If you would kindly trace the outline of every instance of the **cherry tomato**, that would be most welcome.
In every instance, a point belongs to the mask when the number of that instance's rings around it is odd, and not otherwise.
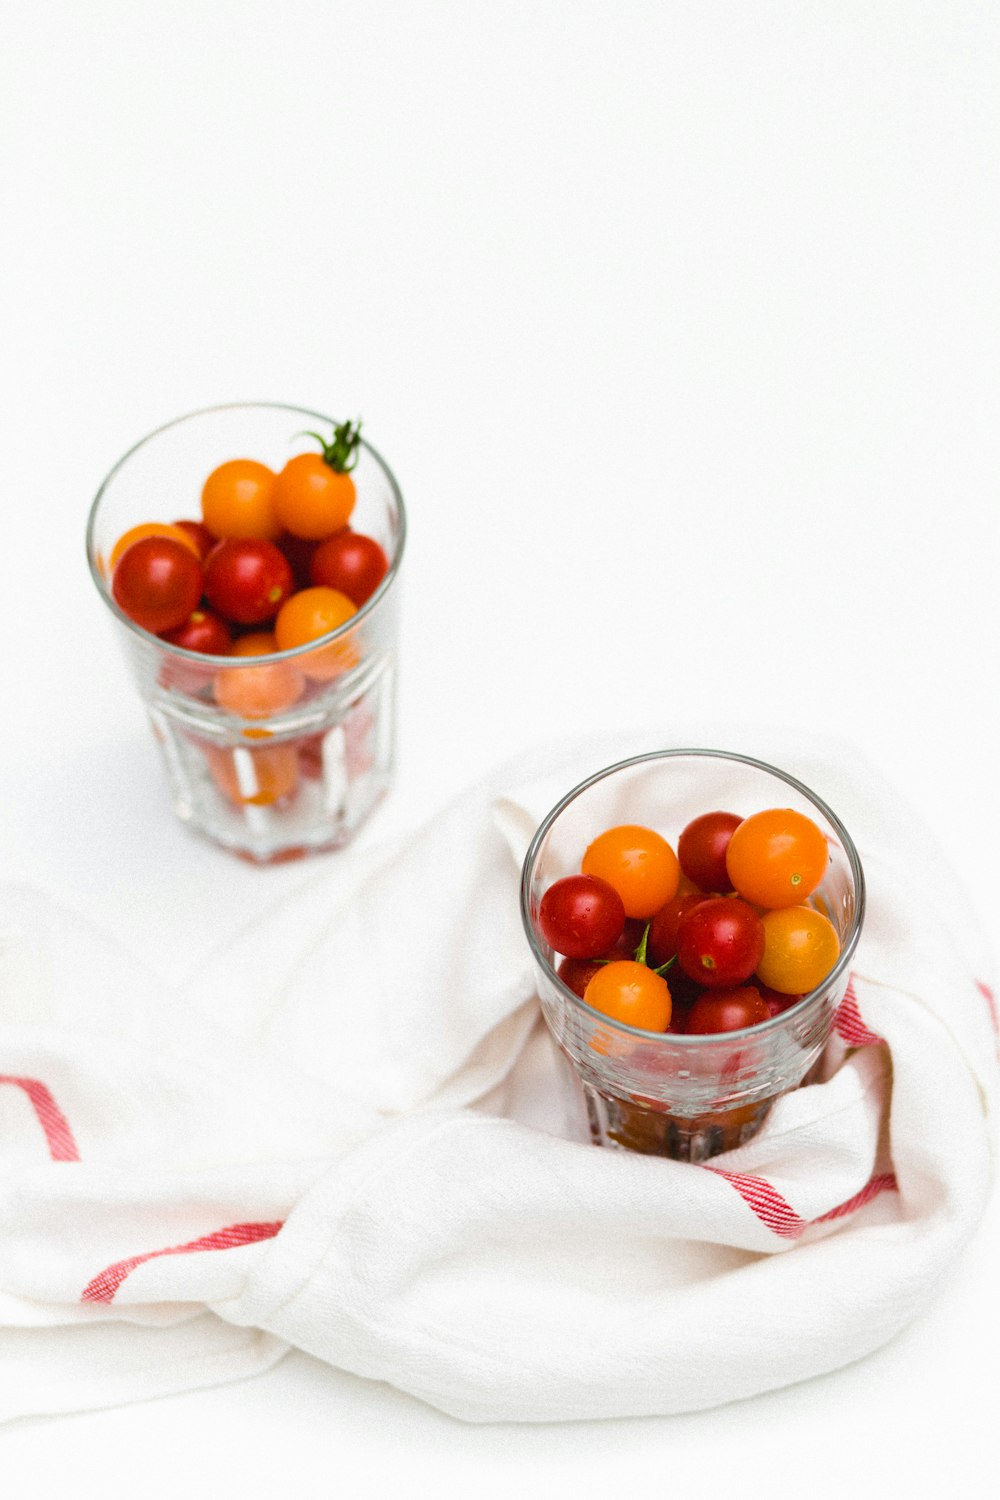
[[[555,951],[572,958],[587,959],[603,955],[622,937],[625,921],[625,910],[619,893],[605,881],[597,877],[583,874],[569,876],[558,880],[544,892],[538,910],[538,926],[542,935]]]
[[[689,1013],[686,1029],[690,1034],[711,1034],[739,1030],[769,1020],[771,1012],[755,987],[750,986],[705,992],[696,1000]]]
[[[771,1017],[781,1014],[804,997],[800,994],[782,994],[760,982],[758,978],[754,986],[767,1006]]]
[[[206,745],[203,751],[212,777],[220,791],[235,805],[267,806],[291,796],[295,791],[298,780],[298,762],[294,749],[287,745],[228,748]]]
[[[604,879],[617,890],[622,899],[627,917],[649,918],[676,893],[681,870],[673,849],[657,832],[637,825],[620,825],[606,831],[597,837],[586,850],[581,867],[584,872]]]
[[[249,538],[272,540],[280,533],[281,526],[276,517],[272,501],[275,479],[273,471],[263,464],[252,460],[236,459],[222,464],[209,475],[203,488],[201,500],[202,516],[205,525],[215,538]]]
[[[633,961],[634,952],[637,942],[632,944],[624,934],[621,939],[606,953],[598,959],[587,959],[561,958],[557,966],[557,972],[565,984],[580,998],[584,998],[587,985],[592,977],[610,960],[626,960]],[[673,999],[673,988],[671,983],[671,994]]]
[[[294,743],[298,756],[300,773],[309,780],[321,780],[324,774],[323,757],[323,749],[326,737],[325,730],[297,738]]]
[[[728,897],[713,897],[695,906],[684,915],[679,924],[677,938],[678,964],[692,978],[709,988],[727,988],[740,984],[755,972],[764,949],[764,932],[761,918],[753,908],[739,899]]]
[[[167,537],[150,536],[134,542],[121,556],[112,578],[112,594],[122,610],[138,625],[154,634],[180,627],[200,603],[203,584],[202,568],[191,547]]]
[[[247,625],[261,624],[271,620],[291,593],[293,583],[290,565],[277,547],[270,541],[248,538],[231,538],[218,542],[209,555],[205,565],[205,593],[210,602],[220,613],[236,623]]]
[[[679,923],[685,914],[701,903],[713,898],[703,892],[696,891],[676,895],[655,913],[651,921],[647,945],[647,960],[654,969],[665,963],[676,954]]]
[[[723,894],[734,889],[726,868],[726,852],[733,833],[743,819],[734,814],[720,811],[702,814],[687,825],[678,840],[677,852],[682,871],[696,886],[705,891]]]
[[[275,478],[273,504],[280,525],[298,537],[320,541],[347,525],[354,508],[357,493],[350,473],[338,472],[329,465],[321,454],[305,453],[291,458]]]
[[[293,662],[261,660],[260,664],[223,669],[217,673],[213,681],[213,694],[217,703],[229,712],[242,718],[263,719],[289,708],[301,697],[305,687],[305,676]],[[252,654],[244,651],[239,655]]]
[[[745,900],[769,909],[789,907],[801,903],[821,882],[828,866],[829,856],[825,835],[811,819],[793,809],[770,809],[745,818],[732,835],[726,857],[727,869],[733,886]]]
[[[757,965],[758,976],[765,985],[782,994],[802,995],[818,987],[833,968],[840,954],[839,937],[831,922],[819,912],[807,906],[795,906],[766,912],[762,920],[764,932],[764,952]]]
[[[563,957],[556,966],[556,972],[569,989],[582,1000],[589,982],[603,965],[597,960],[578,959]]]
[[[201,556],[196,543],[183,529],[173,524],[157,523],[144,523],[132,527],[121,536],[115,544],[110,555],[109,564],[112,572],[126,550],[138,541],[151,537],[159,537],[168,538],[188,548],[201,561]]]
[[[204,562],[205,558],[215,545],[217,539],[201,521],[183,519],[173,522],[173,526],[183,532],[196,546],[200,560]]]
[[[388,571],[388,560],[382,547],[373,538],[353,531],[348,527],[320,543],[312,556],[310,574],[312,583],[336,589],[348,596],[359,609],[376,590]]]
[[[297,537],[283,530],[276,543],[287,559],[292,569],[295,591],[305,590],[314,583],[310,571],[312,559],[318,545],[315,541]]]
[[[297,592],[283,604],[275,622],[275,635],[280,651],[293,649],[325,636],[346,623],[357,612],[353,602],[338,591],[323,587],[314,587]],[[331,680],[356,665],[359,658],[356,644],[350,639],[331,643],[305,655],[300,665],[309,677],[319,681]]]
[[[255,656],[264,656],[276,653],[279,650],[273,631],[251,631],[237,638],[234,642],[231,654],[242,657]]]
[[[232,636],[228,627],[221,617],[206,609],[198,608],[193,611],[182,625],[163,633],[163,638],[171,644],[187,650],[213,655],[229,655],[232,647]]]
[[[584,997],[587,1004],[613,1019],[636,1028],[656,1032],[665,1032],[672,1014],[670,989],[665,979],[646,966],[630,960],[616,960],[600,967],[587,984]]]

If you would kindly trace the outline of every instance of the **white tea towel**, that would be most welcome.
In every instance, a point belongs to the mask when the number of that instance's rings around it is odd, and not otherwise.
[[[385,859],[360,861],[349,901],[326,911],[321,864],[309,899],[277,909],[179,993],[169,993],[130,955],[37,892],[0,889],[0,1417],[73,1410],[213,1384],[266,1368],[293,1344],[343,1369],[391,1383],[466,1420],[552,1420],[675,1412],[721,1403],[839,1367],[884,1343],[924,1305],[981,1216],[992,1178],[997,1085],[995,1009],[976,936],[960,928],[951,882],[905,808],[842,748],[772,755],[834,805],[858,842],[869,885],[869,915],[826,1061],[825,1079],[782,1099],[752,1143],[700,1166],[599,1149],[565,1136],[556,1053],[540,1020],[518,906],[519,862],[533,827],[566,789],[601,765],[651,746],[633,742],[539,757],[473,789]]]

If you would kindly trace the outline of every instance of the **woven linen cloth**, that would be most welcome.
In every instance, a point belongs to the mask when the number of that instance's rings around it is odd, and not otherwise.
[[[567,789],[600,766],[651,747],[634,741],[547,752],[489,778],[388,851],[336,855],[341,898],[332,906],[323,861],[297,901],[277,906],[179,991],[167,989],[138,959],[40,892],[0,889],[0,1417],[103,1406],[223,1382],[267,1368],[294,1345],[344,1370],[392,1384],[462,1419],[537,1421],[679,1412],[741,1398],[847,1364],[885,1342],[925,1305],[981,1217],[993,1177],[997,1066],[996,1013],[978,937],[965,929],[955,883],[907,808],[844,747],[777,752],[772,757],[835,807],[859,845],[868,883],[868,916],[820,1081],[782,1098],[752,1142],[702,1166],[601,1149],[567,1135],[556,1052],[541,1021],[518,906],[519,865],[534,826]]]

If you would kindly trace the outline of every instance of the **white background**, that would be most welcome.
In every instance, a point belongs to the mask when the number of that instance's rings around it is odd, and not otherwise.
[[[270,398],[355,416],[396,471],[408,504],[400,782],[365,839],[415,825],[467,781],[538,740],[634,725],[638,752],[698,724],[706,742],[747,750],[768,726],[837,736],[896,783],[965,878],[984,926],[995,925],[997,624],[997,318],[1000,14],[992,3],[443,3],[222,3],[8,3],[0,65],[0,336],[4,493],[0,876],[37,882],[110,927],[176,979],[253,913],[314,877],[315,866],[253,872],[196,843],[171,821],[151,745],[83,559],[84,515],[101,476],[132,441],[171,416],[214,401]],[[681,1418],[542,1428],[466,1428],[398,1394],[295,1356],[250,1383],[118,1411],[17,1423],[0,1433],[0,1471],[8,1495],[50,1494],[65,1475],[107,1496],[162,1493],[484,1495],[520,1492],[817,1495],[905,1480],[910,1493],[987,1493],[971,1479],[994,1445],[1000,1213],[991,1217],[922,1320],[863,1365],[727,1409]]]

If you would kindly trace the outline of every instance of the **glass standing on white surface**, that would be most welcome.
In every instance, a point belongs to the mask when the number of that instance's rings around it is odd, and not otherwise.
[[[236,404],[207,409],[175,420],[143,439],[118,462],[100,487],[88,520],[87,553],[93,578],[112,615],[165,765],[175,812],[191,829],[251,862],[269,863],[346,845],[390,787],[394,769],[399,576],[407,523],[400,489],[383,459],[362,439],[353,472],[356,500],[349,527],[380,543],[389,567],[374,593],[337,629],[304,645],[265,656],[209,655],[177,646],[142,628],[118,605],[112,590],[111,553],[120,537],[135,525],[200,519],[202,487],[212,470],[233,459],[251,459],[277,470],[309,444],[304,431],[330,432],[333,420],[314,412],[276,404]],[[278,707],[263,713],[256,705],[267,673],[295,684],[292,692],[277,694]]]

